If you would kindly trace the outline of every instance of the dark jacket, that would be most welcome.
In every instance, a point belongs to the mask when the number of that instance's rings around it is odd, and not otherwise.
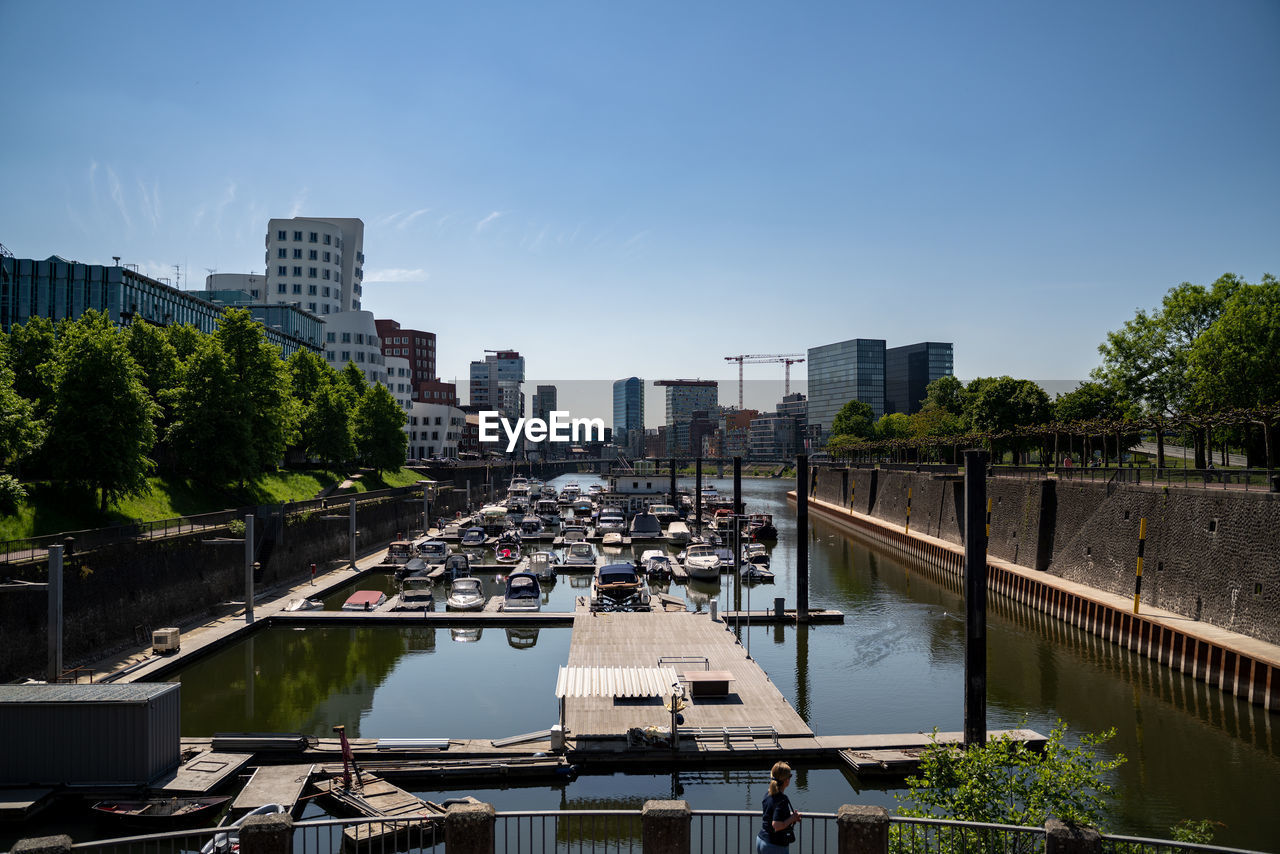
[[[788,797],[784,792],[775,796],[771,795],[764,798],[762,802],[762,826],[759,836],[769,842],[778,845],[787,845],[794,840],[794,831],[790,828],[780,831],[774,831],[772,825],[774,821],[784,821],[794,812]]]

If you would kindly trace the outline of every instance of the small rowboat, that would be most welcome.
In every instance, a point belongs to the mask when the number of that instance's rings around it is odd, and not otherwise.
[[[209,797],[157,798],[141,800],[104,801],[93,804],[92,809],[96,814],[128,824],[158,828],[190,826],[211,820],[230,800],[229,796]]]

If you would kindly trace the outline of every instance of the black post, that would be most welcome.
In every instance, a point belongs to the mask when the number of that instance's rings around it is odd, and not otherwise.
[[[966,450],[965,454],[964,509],[966,636],[965,658],[964,739],[965,746],[985,744],[987,732],[986,713],[987,664],[986,659],[987,537],[985,528],[987,452],[979,450]]]
[[[673,507],[678,513],[680,504],[677,489],[677,461],[673,456],[670,460],[670,502]]]
[[[798,454],[796,458],[797,530],[796,572],[797,576],[797,623],[807,623],[809,618],[808,607],[808,546],[809,534],[808,511],[808,483],[809,475],[807,454]]]
[[[741,516],[743,512],[743,505],[741,497],[741,457],[736,455],[733,459],[733,480],[734,486],[733,509],[733,513],[735,517]]]
[[[702,460],[700,456],[696,458],[695,471],[695,530],[697,535],[701,535],[702,501]]]
[[[741,540],[742,520],[741,516],[743,508],[741,486],[741,457],[736,455],[733,459],[733,530],[732,547],[734,551],[734,606],[736,611],[741,608],[741,569]]]

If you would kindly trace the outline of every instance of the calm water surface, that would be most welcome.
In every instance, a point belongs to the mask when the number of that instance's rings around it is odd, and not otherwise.
[[[1129,759],[1114,776],[1117,793],[1112,830],[1167,837],[1169,825],[1187,817],[1219,820],[1219,843],[1280,851],[1280,746],[1273,735],[1274,717],[1118,648],[992,596],[989,619],[989,726],[1029,726],[1046,733],[1060,717],[1078,732],[1117,728],[1108,749]],[[566,662],[571,630],[546,628],[536,631],[369,628],[269,630],[199,662],[183,671],[183,734],[193,736],[222,731],[297,731],[323,736],[338,722],[360,736],[492,738],[546,728],[557,718],[553,689],[557,668]],[[822,520],[811,518],[810,585],[812,606],[838,608],[847,615],[844,625],[802,628],[758,627],[739,630],[744,644],[816,733],[825,734],[960,730],[963,718],[963,604],[958,592],[927,579],[900,560],[876,553]],[[698,808],[756,809],[767,785],[767,768],[752,771],[586,776],[564,786],[466,790],[504,810],[637,806],[647,798],[679,795]],[[795,515],[785,504],[786,481],[746,480],[743,485],[748,511],[773,512],[781,535],[772,555],[778,582],[750,590],[752,608],[767,607],[777,595],[795,604]],[[860,789],[857,779],[838,768],[806,768],[797,773],[794,798],[801,810],[832,811],[848,801],[895,806],[892,790]],[[733,605],[732,582],[673,589],[699,611],[716,597],[722,608]],[[569,610],[588,582],[563,577],[544,594],[544,610]],[[328,597],[339,602],[356,589],[395,589],[374,575]],[[422,796],[441,800],[457,793],[422,790]],[[501,582],[486,578],[486,592],[500,594]],[[723,494],[732,491],[731,480],[714,480]],[[585,487],[597,479],[579,474],[573,478]]]

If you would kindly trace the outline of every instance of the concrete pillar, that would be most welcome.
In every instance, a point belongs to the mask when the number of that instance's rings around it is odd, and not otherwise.
[[[52,835],[54,836],[34,837],[21,839],[14,844],[10,850],[12,854],[71,854],[72,838],[67,835]]]
[[[689,854],[691,847],[691,811],[687,802],[680,800],[651,800],[645,802],[642,809],[642,851],[646,854]],[[451,848],[449,854],[454,854]]]
[[[239,850],[241,854],[292,854],[293,846],[293,821],[287,814],[271,814],[247,817],[239,830]]]
[[[889,847],[889,815],[883,807],[863,805],[845,805],[839,807],[837,814],[837,854],[887,854]]]
[[[1054,818],[1045,822],[1046,842],[1045,854],[1102,854],[1102,842],[1100,832],[1092,827],[1070,824]]]
[[[495,847],[495,835],[496,813],[492,805],[485,803],[450,804],[445,820],[445,846],[449,854],[493,854]]]

